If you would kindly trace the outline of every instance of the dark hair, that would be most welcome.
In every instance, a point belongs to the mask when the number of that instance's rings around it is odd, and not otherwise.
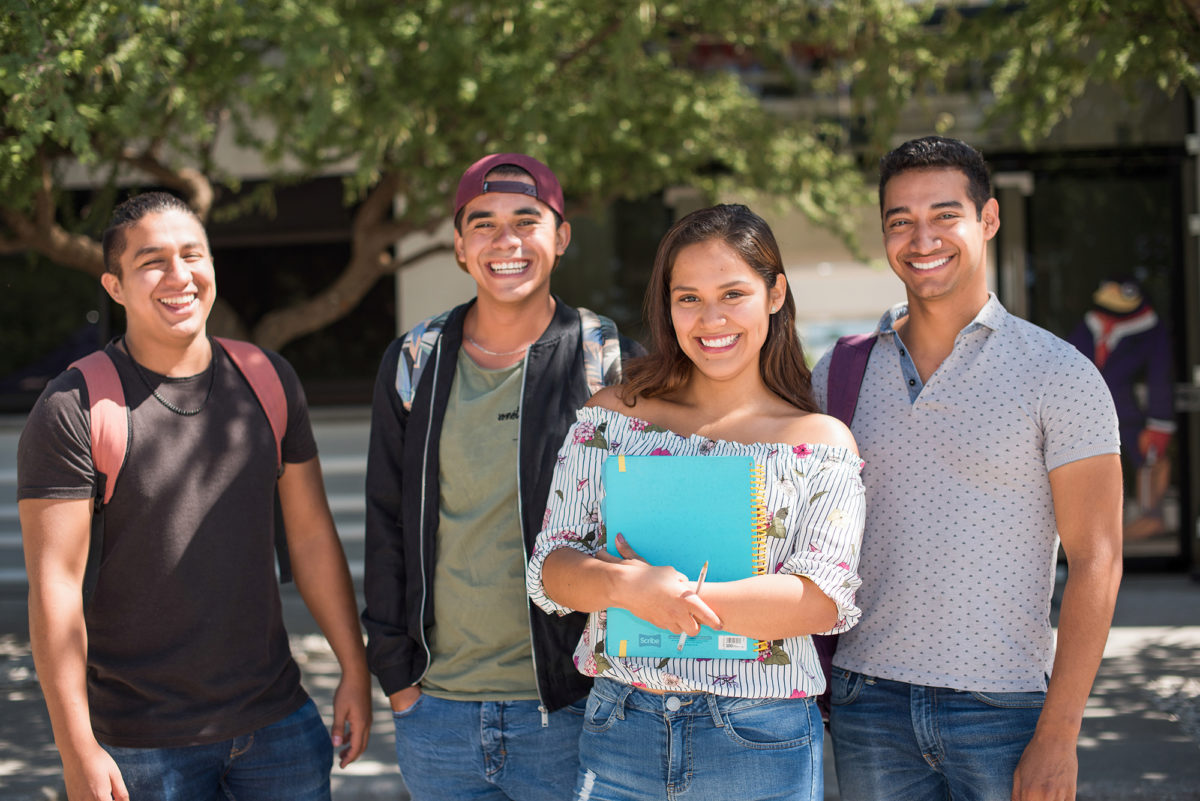
[[[634,405],[638,397],[654,397],[677,390],[690,376],[694,365],[681,349],[672,323],[670,291],[671,275],[678,253],[688,246],[714,240],[721,241],[737,254],[763,281],[768,288],[774,287],[783,271],[782,257],[773,234],[765,221],[745,206],[723,204],[693,212],[681,219],[666,233],[657,251],[644,302],[644,319],[651,338],[649,354],[628,364],[619,394],[627,405]],[[759,366],[761,375],[768,388],[785,400],[803,411],[818,411],[812,395],[811,378],[795,328],[795,306],[790,287],[785,287],[785,295],[780,309],[770,316],[767,336],[760,353]]]
[[[968,195],[976,206],[977,220],[981,219],[983,207],[992,196],[992,188],[988,166],[980,152],[961,140],[934,136],[929,136],[905,142],[880,159],[879,198],[881,214],[883,210],[884,194],[887,183],[898,174],[912,170],[945,168],[961,170],[968,179]]]
[[[505,163],[498,165],[487,172],[484,177],[497,179],[510,178],[525,178],[536,182],[534,176],[527,170],[517,165]],[[466,205],[455,214],[454,227],[459,233],[463,232],[461,226]],[[563,219],[555,209],[551,208],[555,221],[556,228],[562,224]]]
[[[185,201],[172,194],[154,191],[138,194],[124,201],[114,209],[109,224],[102,237],[102,251],[106,271],[120,276],[120,258],[126,247],[125,231],[136,224],[147,215],[175,211],[183,212],[195,219],[203,232],[203,224],[197,215]]]

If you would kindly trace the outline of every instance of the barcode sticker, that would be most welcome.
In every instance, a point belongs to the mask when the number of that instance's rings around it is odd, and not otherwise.
[[[718,649],[723,651],[728,650],[745,650],[747,646],[747,637],[732,635],[718,635]]]

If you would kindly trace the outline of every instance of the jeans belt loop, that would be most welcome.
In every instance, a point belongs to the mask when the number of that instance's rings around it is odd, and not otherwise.
[[[625,719],[624,714],[627,700],[636,688],[630,684],[623,684],[621,690],[616,699],[616,717],[621,720]]]
[[[715,727],[720,728],[724,726],[724,720],[719,707],[719,697],[713,694],[706,694],[706,698],[711,716]]]

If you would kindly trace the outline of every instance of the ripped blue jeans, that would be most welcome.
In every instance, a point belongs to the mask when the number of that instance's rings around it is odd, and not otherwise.
[[[823,798],[822,752],[824,731],[814,699],[733,698],[700,693],[650,693],[613,680],[598,678],[589,696],[580,741],[580,776],[574,798],[578,801],[644,801],[655,798],[676,801],[814,801]]]

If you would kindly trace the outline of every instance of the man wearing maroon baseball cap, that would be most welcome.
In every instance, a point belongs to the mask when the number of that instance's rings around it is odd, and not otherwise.
[[[456,227],[460,224],[459,214],[466,204],[480,195],[497,192],[524,194],[541,200],[555,212],[559,223],[565,218],[562,189],[554,173],[544,163],[523,154],[501,153],[483,157],[467,169],[460,180],[456,194],[454,210]]]
[[[591,682],[574,668],[572,654],[585,622],[583,615],[547,616],[527,603],[524,581],[526,558],[541,527],[556,455],[579,407],[602,386],[619,381],[622,358],[641,353],[640,346],[619,336],[614,323],[585,309],[572,308],[550,293],[551,275],[571,239],[560,184],[548,166],[525,154],[504,153],[486,156],[465,170],[453,202],[457,264],[477,283],[473,300],[422,322],[390,346],[383,359],[375,391],[368,459],[364,621],[368,634],[368,660],[395,712],[397,760],[413,801],[447,798],[559,799],[576,784],[582,708]]]

